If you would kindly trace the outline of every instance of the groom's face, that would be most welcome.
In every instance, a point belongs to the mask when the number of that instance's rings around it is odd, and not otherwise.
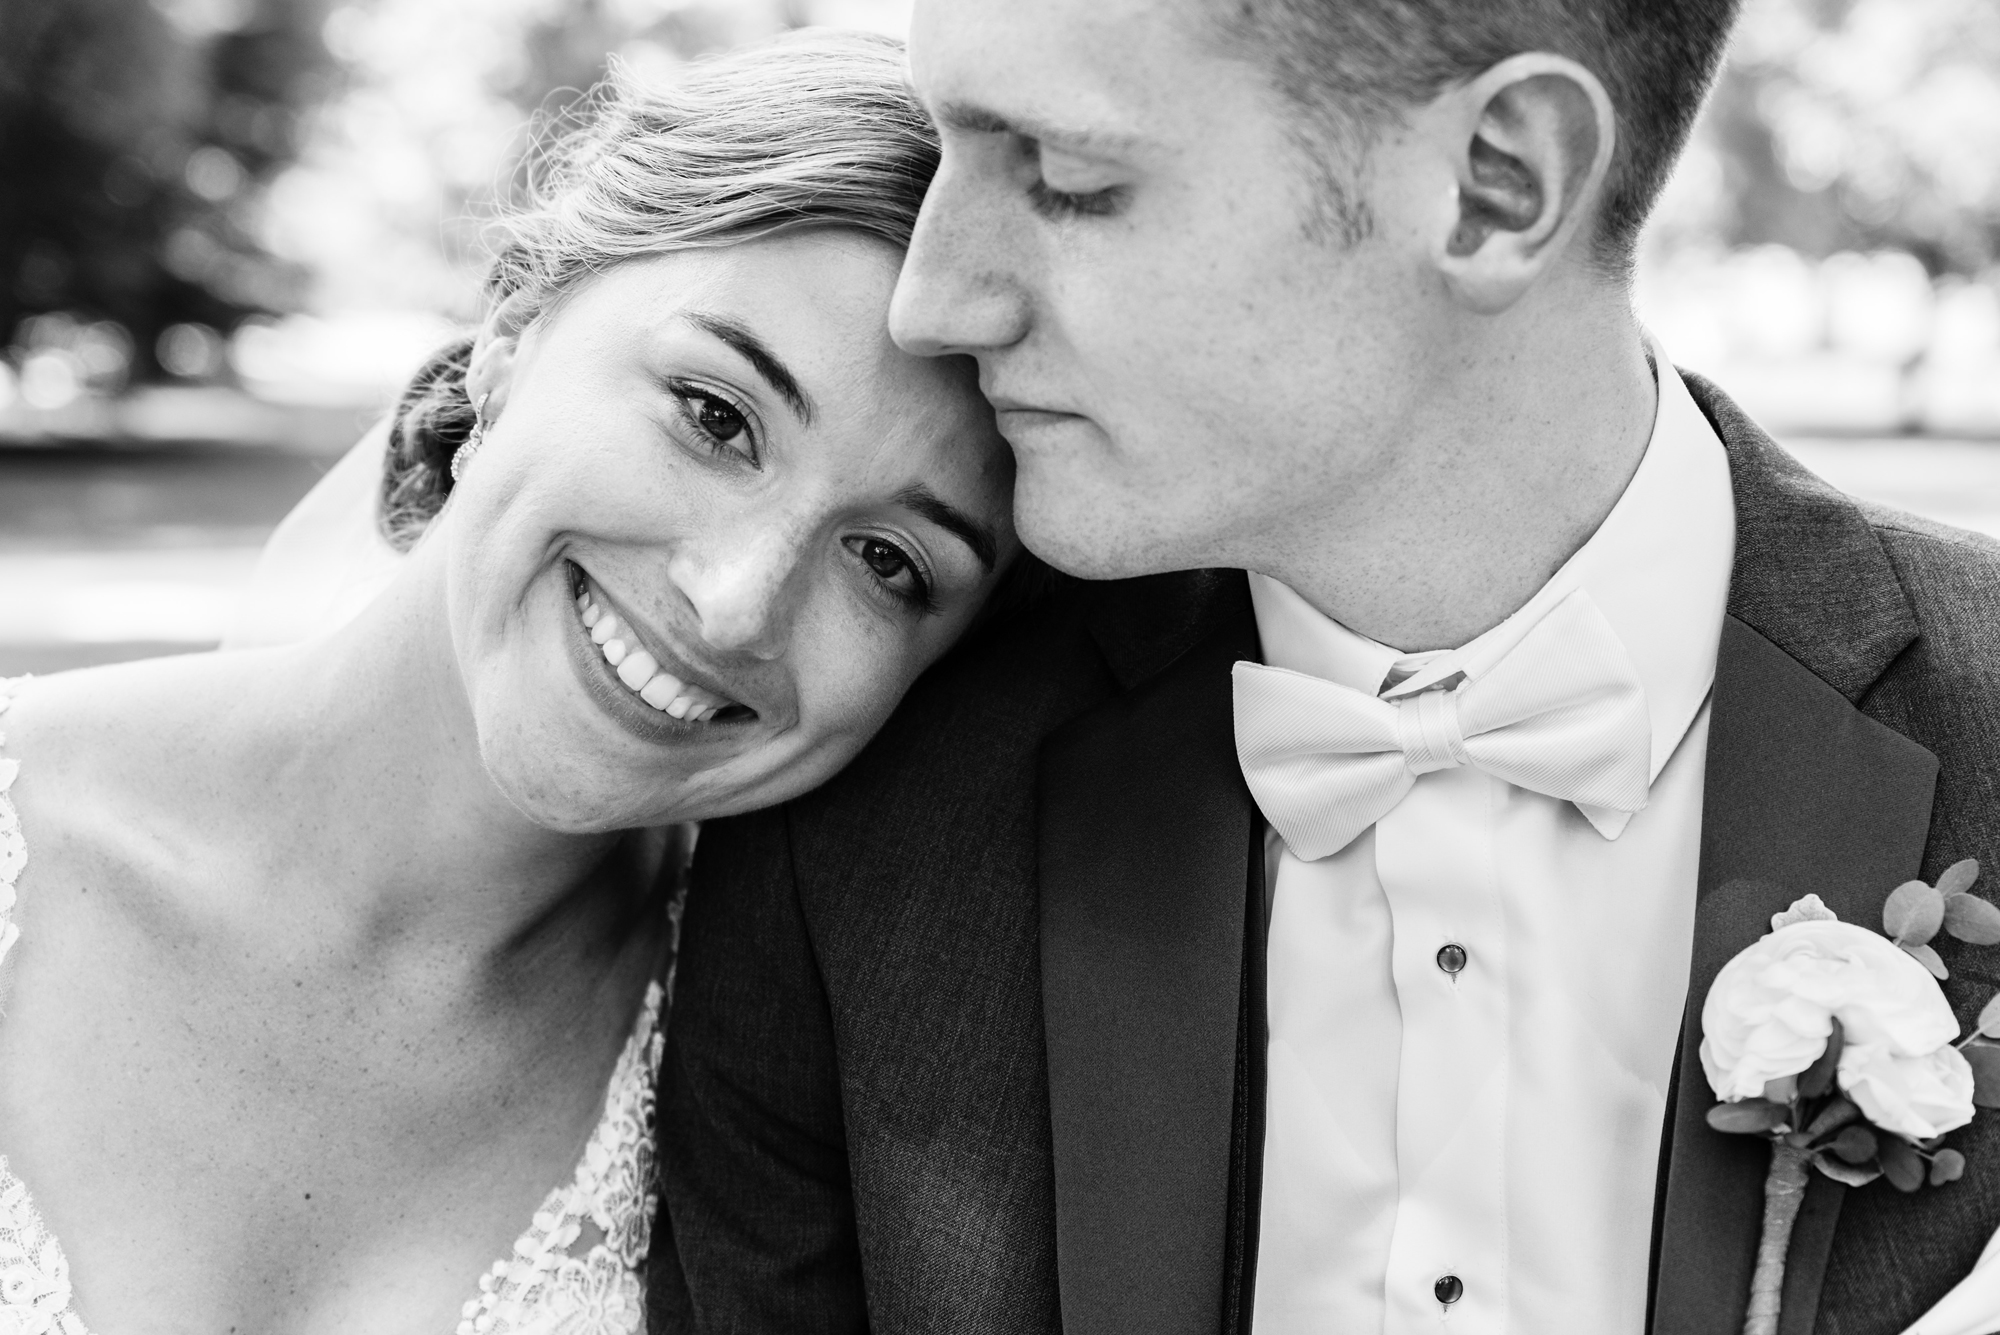
[[[1370,476],[1382,472],[1430,349],[1423,311],[1434,295],[1415,222],[1433,202],[1397,171],[1391,143],[1359,185],[1375,226],[1360,240],[1340,236],[1293,110],[1254,61],[1223,53],[1204,0],[917,0],[910,48],[915,81],[943,134],[943,157],[897,289],[891,332],[911,351],[972,353],[1017,461],[1016,522],[1028,546],[1081,576],[1112,577],[1211,564],[1259,565],[1258,550],[1293,512],[1364,502]]]

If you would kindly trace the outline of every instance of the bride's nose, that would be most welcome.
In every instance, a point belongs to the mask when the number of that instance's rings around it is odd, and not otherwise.
[[[717,537],[711,544],[682,547],[668,567],[670,575],[696,614],[702,637],[716,650],[770,661],[784,653],[808,580],[809,535],[795,526],[767,524]]]

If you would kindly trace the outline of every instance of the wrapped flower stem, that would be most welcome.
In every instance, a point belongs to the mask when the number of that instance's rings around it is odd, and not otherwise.
[[[1743,1335],[1777,1335],[1789,1242],[1806,1193],[1812,1151],[1781,1138],[1772,1142],[1771,1165],[1764,1185],[1765,1203],[1761,1235]]]
[[[1762,1224],[1743,1335],[1778,1335],[1788,1250],[1812,1169],[1851,1189],[1882,1179],[1901,1192],[1942,1186],[1964,1176],[1965,1155],[1943,1144],[1944,1135],[1973,1121],[1977,1107],[2000,1107],[2000,996],[1990,1000],[1962,1044],[1959,1023],[1939,984],[1948,970],[1929,943],[1941,929],[1972,945],[2000,944],[2000,907],[1969,895],[1978,864],[1968,859],[1947,869],[1935,886],[1914,880],[1894,889],[1884,907],[1882,934],[1842,921],[1815,895],[1806,895],[1772,918],[1772,930],[1730,958],[1713,980],[1703,1006],[1700,1061],[1719,1102],[1706,1115],[1715,1131],[1764,1137],[1772,1144]]]

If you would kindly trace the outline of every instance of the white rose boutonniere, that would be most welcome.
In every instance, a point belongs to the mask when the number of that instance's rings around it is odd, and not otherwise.
[[[2000,1036],[2000,996],[1988,1004],[1973,1035],[1955,1044],[1960,1029],[1938,983],[1947,971],[1929,942],[1941,928],[1972,944],[2000,944],[2000,909],[1966,893],[1979,872],[1971,859],[1951,867],[1934,886],[1915,880],[1895,889],[1884,908],[1884,935],[1841,921],[1812,894],[1773,918],[1773,930],[1730,960],[1717,975],[1703,1004],[1700,1060],[1718,1099],[1707,1120],[1718,1131],[1766,1136],[1773,1145],[1763,1228],[1744,1335],[1776,1335],[1787,1247],[1812,1167],[1852,1187],[1883,1177],[1903,1192],[1951,1182],[1963,1174],[1966,1160],[1940,1138],[1974,1119],[1976,1108],[2000,1106],[2000,1045],[1982,1041]]]

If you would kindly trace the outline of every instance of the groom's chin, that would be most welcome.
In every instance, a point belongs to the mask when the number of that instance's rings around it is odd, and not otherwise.
[[[1025,466],[1015,479],[1015,521],[1018,534],[1028,550],[1055,569],[1080,579],[1115,580],[1188,568],[1192,564],[1168,522],[1115,489],[1062,470],[1037,470]]]

